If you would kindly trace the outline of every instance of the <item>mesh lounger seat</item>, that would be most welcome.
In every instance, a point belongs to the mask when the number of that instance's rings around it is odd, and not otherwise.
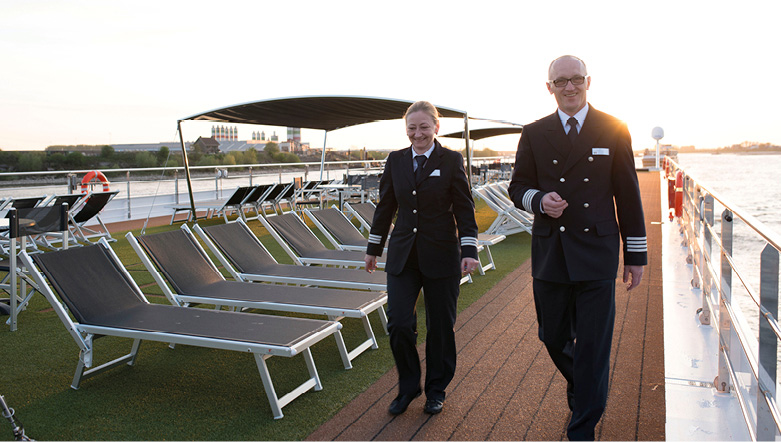
[[[332,207],[327,209],[317,210],[304,209],[304,211],[309,218],[330,242],[336,247],[341,250],[359,251],[366,252],[367,240],[355,226],[337,209]]]
[[[289,212],[280,215],[264,218],[262,216],[259,220],[296,264],[305,265],[311,264],[330,265],[353,267],[365,267],[365,253],[361,252],[327,249],[297,214]],[[383,256],[377,259],[377,265],[380,269],[385,267],[385,260]]]
[[[309,347],[330,335],[337,333],[342,326],[337,322],[297,318],[179,307],[149,303],[106,241],[99,244],[35,255],[22,254],[21,260],[30,269],[33,277],[80,349],[79,359],[71,388],[78,389],[81,380],[123,363],[134,364],[142,340],[154,341],[252,353],[256,361],[274,418],[283,418],[282,407],[310,389],[321,390],[322,386]],[[273,356],[292,357],[302,353],[309,373],[309,379],[282,397],[277,396],[265,360]],[[130,353],[92,369],[94,339],[103,335],[134,339]]]
[[[129,232],[126,236],[132,246],[165,295],[172,304],[185,306],[196,303],[202,303],[235,308],[251,308],[327,316],[331,320],[338,321],[345,317],[360,319],[368,338],[353,350],[348,352],[340,331],[335,332],[336,341],[345,369],[352,368],[351,361],[365,350],[379,348],[368,317],[374,310],[380,310],[387,301],[387,293],[375,292],[264,284],[225,280],[191,232],[184,227],[178,230],[136,237]]]
[[[203,227],[196,224],[193,228],[207,246],[236,280],[308,285],[366,290],[379,290],[383,291],[387,289],[386,276],[383,272],[368,273],[360,269],[349,269],[314,266],[303,266],[278,263],[256,236],[242,220],[234,222]]]
[[[43,202],[42,205],[49,206],[60,206],[65,203],[70,208],[78,208],[81,202],[89,197],[89,194],[76,193],[76,194],[53,195]],[[33,238],[36,243],[47,248],[52,249],[67,248],[67,245],[63,243],[64,234],[55,232],[46,232],[48,233],[38,235]],[[72,236],[69,239],[71,245],[80,245]],[[59,247],[55,245],[59,243]]]
[[[372,202],[365,202],[363,203],[345,203],[344,206],[352,215],[356,217],[364,230],[370,231],[376,207]],[[392,225],[389,234],[392,234]]]

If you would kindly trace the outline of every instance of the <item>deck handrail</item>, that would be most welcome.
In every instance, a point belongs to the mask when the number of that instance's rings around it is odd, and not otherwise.
[[[752,440],[775,440],[781,433],[781,416],[776,395],[777,386],[778,346],[781,335],[781,326],[778,321],[779,291],[779,255],[781,251],[781,236],[750,214],[696,179],[672,159],[666,158],[665,173],[670,187],[681,185],[674,190],[682,193],[681,229],[688,252],[687,263],[692,265],[692,287],[702,290],[702,305],[699,318],[702,325],[713,325],[719,332],[719,363],[714,385],[717,390],[724,393],[735,392]],[[740,268],[733,253],[733,230],[736,220],[740,220],[750,233],[763,240],[765,245],[759,255],[759,291],[749,280],[746,267]],[[745,321],[748,317],[738,301],[732,301],[735,290],[744,290],[758,310],[756,331]],[[723,208],[717,229],[715,216],[716,202]],[[738,286],[733,288],[733,272],[737,277]],[[751,377],[740,376],[750,372]],[[711,324],[712,313],[716,320]]]

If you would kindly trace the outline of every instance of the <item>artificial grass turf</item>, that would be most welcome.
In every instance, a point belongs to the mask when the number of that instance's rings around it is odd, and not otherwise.
[[[20,315],[18,332],[10,333],[6,327],[0,328],[0,390],[32,438],[54,440],[299,440],[304,438],[394,366],[387,335],[383,331],[376,313],[370,316],[380,349],[365,352],[353,361],[354,369],[344,370],[334,339],[328,338],[312,346],[312,352],[324,389],[318,392],[310,391],[283,408],[284,419],[273,420],[253,356],[237,352],[181,346],[171,349],[163,343],[143,342],[134,367],[121,366],[83,381],[80,390],[72,390],[70,386],[77,359],[78,349],[43,297],[35,294],[28,309]],[[528,234],[515,234],[491,249],[499,269],[473,275],[474,283],[461,286],[459,313],[529,257],[530,250]],[[118,240],[112,247],[152,302],[168,303],[123,236],[124,232],[113,234]],[[266,362],[280,397],[299,384],[307,375],[302,357],[292,358],[273,357]],[[122,355],[130,349],[130,340],[111,337],[96,340],[95,365]],[[342,333],[349,348],[366,339],[359,320],[344,319]],[[248,223],[279,262],[292,262],[256,221]],[[477,202],[478,224],[484,229],[492,222],[495,214]],[[419,302],[419,343],[425,340],[425,310]],[[0,440],[12,440],[10,426],[0,421]],[[146,233],[170,230],[179,226],[162,226],[147,229]],[[201,220],[200,224],[221,223],[222,219]]]

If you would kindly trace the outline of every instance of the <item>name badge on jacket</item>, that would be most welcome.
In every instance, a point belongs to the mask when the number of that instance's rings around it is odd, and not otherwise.
[[[609,148],[598,148],[594,147],[596,148],[592,148],[592,155],[610,155]]]
[[[441,175],[440,170],[441,169],[434,169],[430,175],[429,175],[430,177],[439,176]]]

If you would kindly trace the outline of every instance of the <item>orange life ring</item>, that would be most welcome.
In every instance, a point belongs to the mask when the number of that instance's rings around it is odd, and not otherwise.
[[[679,218],[682,216],[683,190],[683,181],[682,172],[678,171],[676,175],[675,186],[675,216]]]
[[[108,193],[109,189],[109,183],[106,177],[103,173],[99,171],[94,170],[89,172],[82,178],[81,183],[81,193],[87,194],[89,188],[89,184],[93,179],[97,178],[102,183],[103,191]]]

